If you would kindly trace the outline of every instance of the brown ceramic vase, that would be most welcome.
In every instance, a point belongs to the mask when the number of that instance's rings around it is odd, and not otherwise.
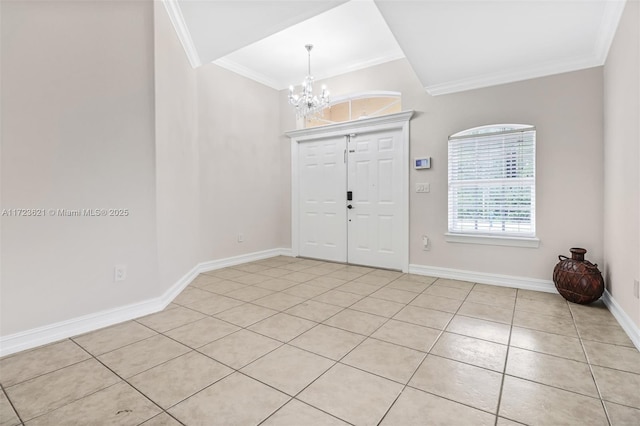
[[[580,248],[571,248],[572,258],[561,255],[559,257],[560,262],[555,266],[553,274],[553,280],[558,291],[565,299],[571,302],[579,304],[587,304],[598,300],[604,292],[604,283],[602,275],[597,266],[583,258],[587,250]]]

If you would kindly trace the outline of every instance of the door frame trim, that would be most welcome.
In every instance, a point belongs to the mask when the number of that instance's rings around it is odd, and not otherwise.
[[[409,173],[410,169],[409,144],[410,140],[409,125],[410,120],[414,114],[414,110],[410,110],[383,116],[368,118],[306,129],[302,129],[285,132],[285,135],[291,139],[291,244],[293,256],[299,256],[299,201],[298,197],[299,185],[298,167],[299,143],[328,137],[341,136],[346,136],[353,133],[359,133],[398,129],[401,130],[401,173],[403,177],[403,184],[401,202],[402,235],[401,254],[401,268],[403,272],[407,273],[409,269]]]

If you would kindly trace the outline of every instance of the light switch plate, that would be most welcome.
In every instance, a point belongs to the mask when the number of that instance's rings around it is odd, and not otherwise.
[[[114,282],[117,282],[126,280],[127,274],[127,266],[123,264],[116,264],[114,268]]]
[[[430,192],[430,184],[428,183],[417,183],[416,186],[416,193],[426,193]]]

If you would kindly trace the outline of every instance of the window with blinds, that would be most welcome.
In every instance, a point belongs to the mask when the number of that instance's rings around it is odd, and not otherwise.
[[[471,129],[449,136],[448,157],[448,226],[450,234],[463,234],[514,237],[535,237],[535,146],[536,132],[534,126],[524,125],[490,125]]]

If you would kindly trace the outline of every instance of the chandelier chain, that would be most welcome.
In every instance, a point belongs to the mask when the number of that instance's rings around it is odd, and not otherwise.
[[[297,118],[307,118],[318,115],[322,110],[329,106],[329,92],[324,85],[319,97],[313,94],[313,82],[314,78],[311,73],[311,56],[312,44],[308,44],[304,46],[308,53],[308,73],[303,82],[299,93],[295,95],[293,86],[289,86],[289,103],[295,107],[296,111]]]

